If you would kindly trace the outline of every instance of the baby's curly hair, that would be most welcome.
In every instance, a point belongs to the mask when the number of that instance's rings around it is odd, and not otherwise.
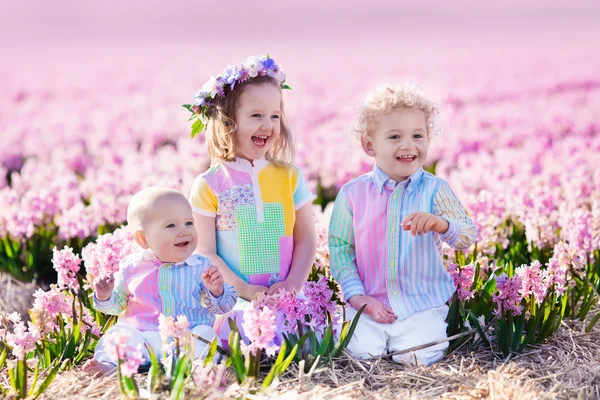
[[[405,108],[417,108],[424,111],[426,119],[429,137],[436,136],[441,132],[436,123],[435,118],[439,111],[440,106],[432,100],[426,97],[421,88],[415,84],[407,83],[397,84],[387,83],[378,87],[368,95],[364,102],[360,102],[359,111],[352,128],[353,134],[358,138],[369,135],[376,127],[377,119],[379,116],[388,114],[398,109]]]

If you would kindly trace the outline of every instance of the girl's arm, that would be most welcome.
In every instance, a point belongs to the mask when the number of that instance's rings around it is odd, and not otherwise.
[[[316,233],[313,214],[312,204],[308,203],[297,210],[293,233],[294,246],[290,271],[287,277],[286,281],[275,284],[269,289],[269,293],[275,293],[281,286],[289,291],[297,291],[301,289],[303,284],[306,280],[314,263],[316,255]]]
[[[198,243],[195,251],[210,259],[223,275],[225,281],[233,286],[237,292],[238,296],[246,300],[251,301],[256,293],[267,290],[266,286],[250,285],[234,273],[224,261],[222,258],[217,255],[216,248],[216,230],[215,217],[205,216],[194,212],[195,227],[198,234]]]

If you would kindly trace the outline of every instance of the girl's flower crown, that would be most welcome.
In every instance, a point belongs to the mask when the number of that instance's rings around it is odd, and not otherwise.
[[[196,120],[192,126],[191,136],[192,138],[204,129],[208,119],[209,109],[214,103],[215,96],[224,97],[233,89],[236,83],[240,83],[252,78],[259,76],[269,76],[275,79],[280,85],[282,89],[292,89],[285,82],[286,76],[282,69],[275,62],[269,55],[265,56],[250,56],[244,63],[237,67],[233,65],[226,67],[222,74],[217,77],[211,77],[202,87],[194,97],[194,104],[184,104],[183,107],[189,110],[192,114],[189,120]]]

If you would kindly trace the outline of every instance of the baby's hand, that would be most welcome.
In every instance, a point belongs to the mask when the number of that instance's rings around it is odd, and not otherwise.
[[[101,301],[106,301],[111,297],[114,287],[114,278],[111,274],[110,276],[101,278],[99,277],[94,280],[92,284],[93,289],[95,293],[96,298]]]
[[[448,230],[449,226],[448,222],[444,219],[426,212],[417,212],[409,215],[402,221],[401,225],[404,231],[411,230],[413,236],[427,233],[431,231],[443,234]]]
[[[202,272],[202,280],[204,285],[211,293],[214,297],[218,298],[222,296],[224,291],[224,281],[222,275],[215,265],[211,265]]]
[[[372,297],[368,296],[361,295],[359,296],[354,296],[349,299],[349,303],[357,310],[366,304],[364,311],[367,315],[369,315],[376,321],[382,323],[392,323],[398,318],[392,309],[386,306],[378,300]]]

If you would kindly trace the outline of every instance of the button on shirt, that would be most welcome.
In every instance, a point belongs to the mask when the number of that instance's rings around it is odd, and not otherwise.
[[[367,295],[375,298],[393,309],[400,319],[404,319],[415,313],[445,304],[455,290],[452,278],[443,265],[442,256],[442,241],[456,249],[465,249],[472,245],[477,237],[477,228],[446,181],[420,169],[403,182],[396,183],[376,165],[373,171],[345,184],[341,189],[335,201],[329,232],[330,265],[333,276],[341,286],[346,301],[356,295]],[[414,212],[428,212],[445,219],[449,224],[449,230],[443,234],[433,232],[413,237],[411,231],[404,231],[400,225],[405,217]]]
[[[201,277],[204,269],[211,265],[211,261],[203,256],[194,254],[181,263],[163,263],[151,252],[145,251],[128,256],[121,261],[119,270],[115,275],[115,287],[110,298],[105,301],[100,301],[93,295],[95,308],[104,313],[119,316],[119,320],[141,331],[158,331],[158,318],[160,314],[174,317],[185,314],[192,328],[199,325],[214,325],[215,314],[224,314],[232,310],[236,303],[237,297],[235,290],[231,285],[225,284],[222,296],[216,299],[203,284]]]

